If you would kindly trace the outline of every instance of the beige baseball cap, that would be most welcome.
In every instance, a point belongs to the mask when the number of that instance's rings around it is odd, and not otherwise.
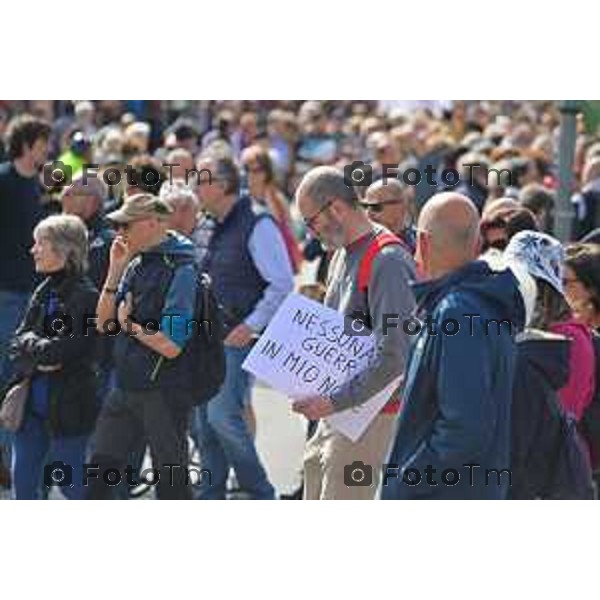
[[[141,193],[126,198],[123,204],[119,209],[108,214],[106,218],[110,221],[117,223],[128,223],[150,217],[155,217],[161,219],[167,219],[173,212],[172,208],[165,202],[156,196],[151,194]]]

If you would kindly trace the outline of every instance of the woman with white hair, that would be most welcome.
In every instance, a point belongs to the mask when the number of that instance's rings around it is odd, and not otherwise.
[[[95,315],[98,293],[86,276],[88,244],[86,227],[78,216],[56,215],[42,220],[34,229],[34,244],[31,250],[37,272],[46,276],[35,290],[22,323],[16,331],[12,346],[17,375],[14,383],[28,379],[29,390],[24,419],[14,438],[12,475],[15,499],[39,499],[43,485],[57,484],[68,499],[82,498],[82,475],[86,446],[96,418],[95,325],[85,323]]]

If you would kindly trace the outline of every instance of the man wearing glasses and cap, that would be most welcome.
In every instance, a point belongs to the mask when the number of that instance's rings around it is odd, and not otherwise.
[[[120,209],[106,216],[114,224],[118,234],[111,247],[109,269],[99,298],[97,328],[101,333],[114,332],[116,319],[122,328],[115,338],[114,358],[116,386],[102,408],[96,428],[96,446],[91,463],[99,465],[98,478],[90,478],[89,499],[111,498],[113,488],[103,481],[102,474],[113,468],[124,474],[127,457],[141,439],[147,440],[152,456],[153,468],[159,472],[157,491],[159,499],[191,499],[191,490],[186,480],[188,455],[187,434],[193,403],[193,375],[196,365],[188,344],[194,328],[185,326],[195,315],[197,271],[192,241],[168,229],[172,208],[153,194],[143,193],[129,197]],[[158,331],[145,325],[151,321],[161,324]],[[124,475],[120,485],[127,485]]]

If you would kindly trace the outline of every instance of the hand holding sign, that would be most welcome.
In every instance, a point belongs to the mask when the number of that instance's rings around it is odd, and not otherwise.
[[[345,330],[343,314],[298,294],[290,294],[286,299],[244,362],[243,368],[295,400],[292,409],[311,419],[325,418],[333,427],[353,441],[357,441],[399,385],[399,379],[392,382],[361,406],[333,413],[333,404],[329,398],[342,385],[373,365],[377,355],[375,339],[372,335],[358,335]]]
[[[292,408],[293,411],[301,414],[310,420],[317,420],[333,414],[334,410],[332,401],[327,397],[319,395],[293,401]]]

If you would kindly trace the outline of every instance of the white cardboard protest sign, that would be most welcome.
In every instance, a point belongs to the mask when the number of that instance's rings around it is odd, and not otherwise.
[[[392,394],[397,388],[400,382],[400,377],[393,381],[385,388],[366,402],[356,407],[333,414],[326,418],[331,426],[354,442],[358,440],[383,407],[389,400]]]
[[[371,366],[376,357],[376,347],[374,335],[349,335],[344,332],[344,316],[336,311],[301,295],[293,293],[286,298],[242,365],[247,370],[276,389],[295,399],[313,395],[333,393],[339,386]],[[398,379],[360,406],[337,413],[327,418],[330,425],[354,442],[358,440],[400,383]]]

